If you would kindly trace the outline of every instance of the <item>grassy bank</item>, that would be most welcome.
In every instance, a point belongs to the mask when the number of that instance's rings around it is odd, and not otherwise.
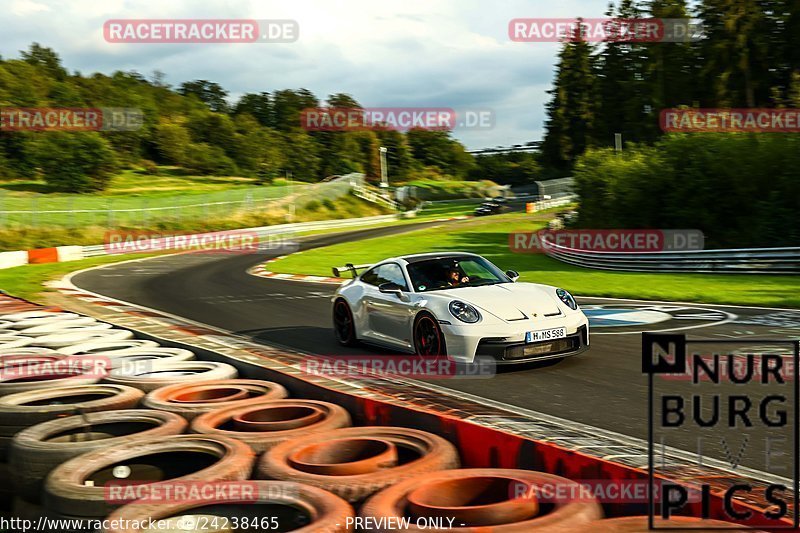
[[[543,227],[544,221],[531,221],[530,216],[522,214],[510,214],[453,223],[440,227],[415,231],[400,235],[340,244],[296,254],[270,264],[270,270],[277,272],[319,275],[330,275],[331,267],[350,262],[355,264],[375,262],[387,257],[413,253],[443,250],[469,251],[483,255],[503,269],[513,269],[520,272],[522,281],[539,282],[563,287],[578,295],[659,300],[667,300],[800,308],[800,278],[791,276],[760,276],[709,274],[664,274],[608,272],[579,268],[556,261],[541,254],[519,254],[511,252],[508,245],[508,234],[513,231],[533,231]]]
[[[103,224],[77,225],[73,227],[57,226],[40,227],[18,226],[6,227],[0,230],[0,250],[20,250],[61,245],[86,245],[103,243],[109,228],[124,230],[194,232],[233,229],[287,223],[372,216],[388,213],[387,209],[360,199],[350,195],[346,195],[334,200],[308,200],[303,203],[297,203],[293,217],[288,217],[285,203],[261,208],[255,208],[240,212],[232,211],[202,218],[177,218],[172,220],[152,221],[140,224],[124,224],[112,226]]]
[[[54,263],[27,265],[0,270],[0,289],[11,295],[37,302],[43,302],[43,294],[53,290],[43,286],[46,281],[58,279],[74,271],[100,265],[114,263],[131,259],[140,259],[160,254],[152,254],[132,254],[96,257],[63,263]]]
[[[22,233],[28,238],[19,243],[37,242],[42,246],[54,244],[77,244],[75,235],[109,228],[167,230],[200,230],[243,226],[241,219],[270,220],[286,216],[291,211],[317,211],[321,205],[332,211],[338,210],[332,204],[348,194],[348,183],[327,182],[312,184],[294,182],[290,185],[282,178],[268,185],[258,184],[254,179],[231,176],[208,176],[188,175],[185,170],[174,167],[158,167],[157,174],[150,174],[141,169],[123,171],[114,177],[106,190],[94,193],[74,194],[51,192],[44,182],[31,180],[0,181],[0,246],[4,249],[15,248],[14,234]],[[58,236],[49,242],[39,242],[48,234]],[[345,211],[352,207],[351,203],[343,206]],[[340,218],[340,214],[332,213],[331,218]]]

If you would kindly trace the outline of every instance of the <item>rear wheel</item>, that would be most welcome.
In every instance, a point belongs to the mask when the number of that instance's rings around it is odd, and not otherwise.
[[[334,303],[333,314],[334,330],[339,343],[344,346],[354,346],[357,342],[355,331],[354,319],[350,307],[344,299],[339,299]]]
[[[423,356],[446,356],[447,353],[444,336],[436,319],[431,315],[427,313],[422,313],[417,317],[414,327],[414,344],[416,354]]]

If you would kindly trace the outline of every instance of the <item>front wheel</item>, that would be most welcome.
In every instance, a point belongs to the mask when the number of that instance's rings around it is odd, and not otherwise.
[[[334,328],[337,340],[342,346],[354,346],[357,342],[355,331],[354,319],[350,307],[344,299],[339,299],[334,303],[333,316]]]
[[[423,356],[447,356],[444,336],[438,323],[434,317],[427,313],[422,313],[416,320],[414,326],[414,344],[416,354]]]

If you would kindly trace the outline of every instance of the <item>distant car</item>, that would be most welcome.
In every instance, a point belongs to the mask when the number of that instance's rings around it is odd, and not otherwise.
[[[484,202],[476,208],[474,214],[477,216],[482,216],[494,214],[498,213],[503,211],[505,203],[496,201],[496,198],[488,201]]]
[[[513,271],[504,272],[480,255],[458,252],[411,255],[387,259],[374,265],[342,267],[352,272],[355,277],[341,286],[332,298],[334,330],[339,343],[349,346],[362,341],[425,356],[447,356],[458,362],[472,363],[477,355],[493,357],[499,365],[562,358],[578,354],[589,348],[589,323],[573,297],[564,289],[533,283],[517,283],[518,274]],[[334,274],[340,276],[342,269],[334,269]],[[367,270],[356,276],[358,269]]]

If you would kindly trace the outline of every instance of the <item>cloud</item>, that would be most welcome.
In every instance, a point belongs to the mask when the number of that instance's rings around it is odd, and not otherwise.
[[[567,0],[546,3],[511,0],[494,4],[477,0],[409,0],[392,4],[370,0],[333,1],[329,0],[273,1],[183,0],[103,0],[13,0],[4,31],[3,57],[13,56],[34,41],[56,49],[68,69],[87,73],[135,70],[147,75],[160,69],[174,86],[191,79],[208,79],[219,83],[237,97],[243,93],[306,87],[323,99],[334,92],[352,93],[364,106],[444,106],[458,109],[487,108],[495,110],[496,124],[492,130],[456,130],[455,135],[471,148],[520,143],[541,138],[548,90],[552,79],[558,44],[511,43],[507,35],[509,19],[527,17],[601,17],[606,5],[598,0]],[[294,19],[300,23],[300,40],[290,44],[109,44],[103,39],[102,24],[109,19],[213,18]]]

